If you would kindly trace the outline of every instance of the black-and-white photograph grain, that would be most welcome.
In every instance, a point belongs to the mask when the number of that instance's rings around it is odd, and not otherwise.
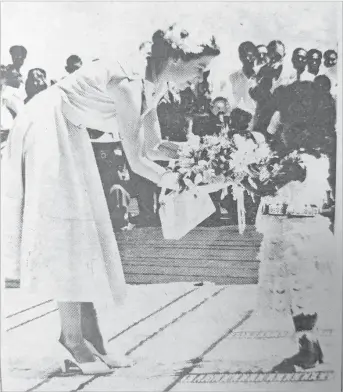
[[[272,392],[340,392],[342,387],[342,2],[324,2],[96,1],[47,2],[1,1],[1,157],[1,392],[230,392],[249,391]]]

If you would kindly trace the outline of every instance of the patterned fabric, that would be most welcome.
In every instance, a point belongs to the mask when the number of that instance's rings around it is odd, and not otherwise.
[[[328,175],[328,164],[325,158],[317,159],[311,156],[304,156],[303,159],[306,165],[307,177],[303,183],[297,182],[290,183],[281,189],[276,197],[262,198],[256,224],[257,230],[263,234],[263,239],[258,257],[261,262],[259,273],[259,283],[258,310],[263,313],[277,312],[298,314],[302,313],[307,314],[319,313],[329,305],[336,258],[335,251],[336,247],[334,237],[329,228],[330,220],[320,215],[304,218],[270,215],[264,215],[262,211],[266,204],[286,204],[293,205],[298,212],[306,204],[314,204],[322,206],[328,186],[326,179]]]

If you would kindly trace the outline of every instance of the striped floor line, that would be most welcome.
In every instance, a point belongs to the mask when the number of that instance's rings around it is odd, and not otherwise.
[[[40,319],[48,315],[57,311],[59,309],[57,308],[54,309],[49,311],[41,315],[35,317],[31,319],[25,321],[7,329],[6,332],[8,332],[18,328],[22,326],[32,322],[36,320]]]
[[[12,317],[16,316],[30,310],[38,307],[51,302],[54,301],[51,299],[46,301],[45,301],[29,307],[14,313],[7,316],[6,315],[6,319],[8,319]]]
[[[227,338],[234,339],[271,339],[288,337],[292,336],[295,332],[289,330],[285,331],[272,330],[262,331],[251,331],[245,330],[247,331],[240,331],[234,332]],[[321,336],[331,336],[333,333],[333,329],[318,329],[316,333]]]
[[[190,375],[193,370],[203,361],[205,356],[211,352],[220,343],[230,335],[232,334],[234,330],[238,328],[246,322],[250,317],[254,310],[248,310],[245,314],[236,324],[224,333],[221,337],[216,340],[205,350],[203,352],[200,356],[191,360],[191,365],[183,368],[180,372],[179,376],[169,385],[165,388],[163,392],[168,392],[170,391],[187,376]]]
[[[155,337],[166,329],[180,320],[187,315],[193,312],[205,303],[211,299],[214,298],[227,288],[228,287],[223,287],[218,290],[214,292],[211,296],[206,298],[196,305],[190,309],[186,311],[181,313],[178,317],[174,318],[172,321],[160,328],[155,332],[147,337],[132,348],[126,352],[126,355],[129,355],[140,347],[148,341]]]
[[[155,315],[177,302],[188,295],[195,291],[199,289],[198,287],[195,288],[190,290],[171,301],[165,305],[159,308],[145,317],[135,322],[125,329],[108,340],[108,342],[110,342],[122,335],[126,332]]]
[[[181,384],[189,383],[194,384],[196,383],[209,384],[244,383],[286,383],[312,381],[327,381],[333,379],[334,371],[309,371],[307,372],[285,373],[231,373],[227,372],[219,373],[206,373],[188,374],[180,380]]]
[[[126,328],[114,336],[109,339],[109,343],[131,329],[167,308],[195,291],[199,290],[199,287],[195,287],[181,295],[164,305],[159,308],[148,315],[136,321]],[[47,384],[51,379],[60,375],[62,371],[58,370],[50,374],[43,380],[38,383],[34,386],[25,391],[28,392],[32,392],[34,391],[43,385]],[[81,384],[82,388],[99,376],[94,376],[90,381],[89,379],[86,385]],[[75,391],[70,391],[73,392]]]
[[[183,312],[177,317],[172,320],[144,339],[137,344],[125,353],[125,355],[129,355],[140,347],[144,344],[152,339],[165,330],[169,327],[177,322],[187,315],[193,312],[205,303],[211,299],[214,298],[227,288],[227,286],[221,288],[213,293],[211,296],[206,298],[196,305],[190,309],[185,312]],[[85,382],[80,384],[78,388],[74,391],[69,392],[77,392],[82,391],[85,387],[90,385],[93,381],[103,376],[99,375],[95,375],[89,380]]]

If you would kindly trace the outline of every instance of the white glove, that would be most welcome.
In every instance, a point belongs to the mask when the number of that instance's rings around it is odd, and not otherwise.
[[[179,184],[179,175],[178,173],[170,172],[165,172],[162,176],[161,180],[158,185],[159,187],[172,190],[178,191],[180,187]]]

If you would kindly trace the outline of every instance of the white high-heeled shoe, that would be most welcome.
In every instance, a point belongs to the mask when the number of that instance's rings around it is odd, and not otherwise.
[[[102,361],[110,368],[117,368],[130,367],[134,365],[135,361],[131,359],[126,356],[122,356],[119,358],[115,358],[112,356],[107,354],[107,355],[100,354],[96,349],[93,344],[85,339],[87,346],[92,353]]]
[[[109,374],[114,371],[108,367],[105,363],[97,358],[94,362],[89,362],[81,363],[77,362],[69,350],[61,343],[60,344],[63,349],[63,360],[61,360],[61,369],[63,373],[73,372],[71,369],[77,368],[82,374],[87,375]]]

